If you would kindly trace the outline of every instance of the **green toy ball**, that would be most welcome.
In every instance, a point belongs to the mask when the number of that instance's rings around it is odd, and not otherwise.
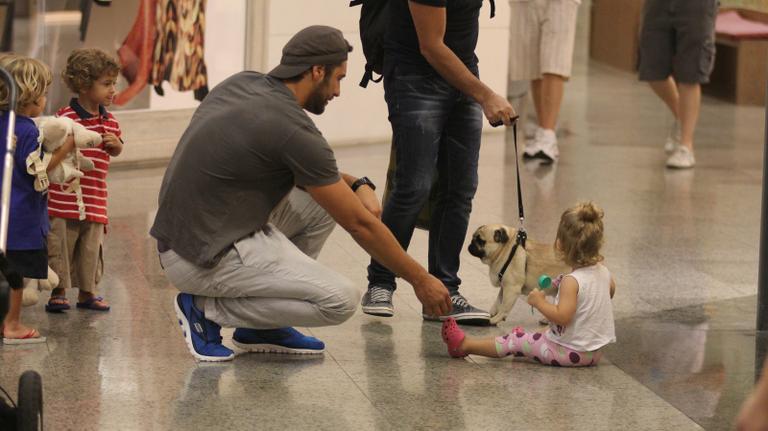
[[[538,281],[539,289],[542,290],[550,288],[552,284],[552,280],[549,276],[545,274],[540,276]]]

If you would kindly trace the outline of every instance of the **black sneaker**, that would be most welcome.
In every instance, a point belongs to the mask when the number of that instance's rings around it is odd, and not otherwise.
[[[490,313],[472,306],[461,294],[457,293],[451,296],[452,310],[448,315],[442,316],[432,316],[425,313],[422,314],[424,320],[433,321],[443,321],[452,317],[460,324],[482,326],[486,326],[490,325]]]
[[[394,309],[392,299],[393,291],[380,286],[371,286],[364,295],[361,302],[363,312],[367,314],[383,317],[390,317],[394,315]]]

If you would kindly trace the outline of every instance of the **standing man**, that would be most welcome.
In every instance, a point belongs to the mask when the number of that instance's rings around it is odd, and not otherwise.
[[[701,84],[707,83],[714,66],[715,48],[715,20],[720,0],[647,0],[644,6],[643,23],[640,40],[639,80],[650,82],[651,89],[664,101],[676,119],[665,143],[665,150],[669,155],[666,167],[682,169],[694,167],[695,161],[693,149],[695,128],[699,115],[701,100]]]
[[[314,338],[303,335],[291,327],[337,325],[353,315],[360,296],[350,281],[314,260],[337,221],[366,251],[413,285],[416,295],[428,312],[440,315],[449,313],[451,305],[447,288],[405,253],[387,228],[377,219],[380,207],[369,181],[339,173],[333,151],[305,111],[320,115],[330,100],[340,95],[340,82],[346,76],[348,52],[352,49],[339,30],[324,26],[311,26],[297,33],[284,47],[281,63],[267,75],[246,71],[234,75],[217,86],[198,107],[173,156],[161,186],[158,211],[150,234],[157,239],[160,261],[169,280],[181,291],[173,302],[189,351],[200,361],[223,361],[232,359],[235,354],[221,343],[220,326],[235,327],[233,344],[249,352],[322,353],[325,344]]]
[[[472,202],[478,183],[478,165],[483,113],[491,123],[510,124],[515,113],[508,101],[480,81],[475,50],[479,29],[479,15],[483,0],[390,0],[389,5],[390,20],[384,47],[384,90],[389,112],[397,163],[391,193],[385,205],[382,220],[406,250],[410,242],[418,214],[428,199],[435,175],[437,175],[438,198],[430,220],[428,271],[444,283],[450,291],[453,310],[451,316],[461,323],[489,324],[489,313],[471,306],[459,292],[460,280],[458,276],[461,252],[465,238]],[[391,317],[394,313],[392,295],[396,287],[395,274],[374,257],[368,268],[369,288],[362,301],[363,312],[374,315]],[[424,308],[423,317],[428,320],[438,319],[436,315]]]
[[[538,123],[533,141],[526,142],[524,158],[539,158],[552,162],[559,158],[559,150],[555,130],[564,93],[565,83],[571,75],[579,4],[582,0],[510,0],[510,38],[509,79],[513,81],[530,81],[533,101]]]

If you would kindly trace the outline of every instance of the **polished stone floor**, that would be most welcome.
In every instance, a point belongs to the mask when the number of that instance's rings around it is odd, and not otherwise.
[[[111,223],[105,246],[106,271],[102,291],[114,306],[109,314],[97,314],[75,310],[59,315],[46,314],[41,306],[25,309],[24,319],[49,337],[46,345],[0,348],[0,383],[15,396],[16,378],[27,368],[41,372],[44,381],[46,426],[52,430],[290,429],[576,430],[728,430],[739,406],[754,383],[756,364],[764,356],[768,335],[755,332],[755,314],[764,110],[759,107],[741,107],[705,97],[697,140],[697,168],[690,171],[666,171],[662,144],[671,120],[661,103],[631,75],[581,60],[568,87],[561,123],[561,162],[552,166],[521,164],[528,229],[532,238],[551,242],[561,210],[581,199],[592,199],[606,210],[606,263],[618,282],[615,306],[618,342],[607,349],[606,359],[598,368],[558,369],[521,362],[471,357],[463,361],[447,358],[436,323],[422,323],[418,301],[405,283],[395,294],[397,315],[389,320],[358,314],[341,326],[306,330],[327,342],[327,353],[319,358],[243,355],[226,364],[197,364],[188,353],[176,324],[171,303],[176,291],[163,276],[148,232],[164,168],[116,171],[110,174]],[[485,223],[516,223],[515,167],[510,134],[485,135],[481,157],[480,182],[469,229]],[[344,231],[336,229],[319,259],[364,287],[366,255]],[[341,169],[384,184],[388,145],[338,148],[337,155]],[[483,265],[467,253],[462,254],[463,293],[478,305],[487,306],[495,296]],[[496,335],[517,325],[533,327],[538,321],[521,299],[502,328],[472,328],[471,334]],[[410,252],[421,261],[426,261],[426,233],[417,232]]]
[[[766,335],[754,332],[759,222],[763,111],[706,99],[697,141],[698,168],[690,172],[665,171],[662,144],[669,118],[650,91],[627,74],[587,63],[585,77],[571,81],[563,115],[562,160],[554,166],[521,165],[528,228],[533,239],[552,240],[561,210],[579,199],[592,199],[605,208],[607,239],[604,255],[619,284],[615,300],[618,342],[608,348],[605,363],[591,369],[556,369],[511,360],[451,359],[444,352],[437,324],[421,322],[418,301],[405,283],[396,295],[397,316],[383,320],[359,313],[342,326],[307,330],[327,342],[327,353],[319,358],[246,355],[224,365],[197,364],[188,353],[174,319],[171,302],[175,292],[163,276],[148,232],[163,168],[115,171],[110,178],[111,223],[106,243],[106,273],[102,286],[114,309],[106,315],[73,310],[61,315],[44,314],[41,306],[25,309],[25,319],[49,337],[46,345],[0,348],[0,383],[15,394],[16,379],[23,370],[34,369],[43,374],[47,426],[53,430],[245,429],[426,429],[617,430],[727,429],[755,378],[756,345],[766,346]],[[491,222],[517,223],[511,135],[486,135],[481,156],[481,180],[469,227]],[[366,256],[344,231],[336,229],[319,259],[364,286]],[[380,146],[338,148],[337,155],[342,169],[383,183],[389,148]],[[495,297],[482,264],[466,253],[462,256],[463,291],[475,304],[487,306]],[[472,328],[470,333],[492,335],[517,325],[536,326],[536,319],[521,299],[502,328]],[[426,234],[418,231],[410,252],[423,262],[426,256]]]

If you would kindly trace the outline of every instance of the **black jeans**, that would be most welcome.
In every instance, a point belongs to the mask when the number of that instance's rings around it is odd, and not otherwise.
[[[478,183],[478,161],[482,128],[482,109],[478,103],[458,91],[437,74],[405,74],[396,70],[384,80],[385,97],[388,107],[397,161],[397,166],[388,200],[384,204],[382,220],[405,250],[409,247],[418,214],[428,199],[435,172],[438,173],[438,198],[430,221],[428,269],[430,273],[443,282],[452,294],[457,292],[461,281],[458,276],[460,256],[467,230],[472,203]],[[369,286],[376,285],[394,290],[396,286],[394,273],[372,259],[368,269]]]

